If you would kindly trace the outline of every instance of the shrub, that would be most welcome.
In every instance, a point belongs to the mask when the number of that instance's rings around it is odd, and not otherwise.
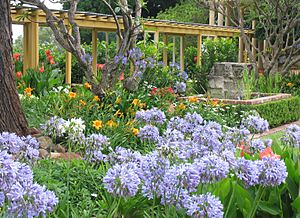
[[[290,97],[292,98],[269,102],[265,103],[256,105],[240,105],[236,107],[237,111],[245,111],[256,110],[260,115],[260,116],[269,121],[270,127],[274,127],[294,121],[300,119],[300,97]]]

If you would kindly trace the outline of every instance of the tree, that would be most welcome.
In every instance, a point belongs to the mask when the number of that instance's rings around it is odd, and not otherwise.
[[[233,13],[229,17],[232,24],[240,28],[242,38],[245,44],[245,47],[250,60],[253,63],[257,63],[256,58],[252,55],[251,48],[254,48],[262,59],[265,73],[267,74],[279,71],[279,66],[282,74],[286,74],[293,65],[300,61],[300,39],[299,35],[300,29],[300,5],[299,0],[257,0],[245,1],[239,0],[231,1],[233,0],[222,1],[222,7],[220,7],[220,2],[216,0],[211,1],[202,1],[205,5],[226,16],[226,8],[229,8]],[[250,36],[246,34],[245,28],[247,21],[248,17],[248,21],[255,20],[257,23],[258,28],[261,32],[266,43],[266,48],[262,52],[257,46],[252,43]],[[244,14],[248,14],[247,18]]]
[[[19,135],[26,135],[30,133],[27,122],[21,108],[19,97],[17,91],[15,79],[14,66],[12,51],[12,26],[10,14],[10,0],[0,0],[0,14],[1,12],[0,21],[0,42],[1,40],[0,47],[0,103],[0,132],[14,132]]]
[[[86,78],[91,84],[93,93],[101,97],[104,96],[106,92],[112,89],[117,81],[121,73],[119,69],[119,63],[116,63],[113,59],[107,62],[102,70],[102,74],[100,83],[99,85],[92,69],[92,59],[91,55],[86,53],[80,44],[81,40],[79,28],[75,20],[75,13],[76,13],[78,4],[81,0],[69,0],[70,7],[68,10],[68,19],[72,32],[71,34],[64,22],[64,18],[59,18],[45,5],[43,0],[19,0],[23,3],[34,5],[45,12],[47,25],[51,28],[58,43],[67,51],[73,54],[79,64],[85,71]],[[106,0],[101,0],[110,10],[115,20],[117,28],[117,34],[120,40],[120,46],[117,53],[117,57],[123,57],[128,58],[130,54],[128,51],[134,47],[137,35],[138,35],[141,29],[141,22],[142,0],[135,0],[135,6],[134,10],[130,8],[127,0],[118,0],[118,6],[122,17],[124,29],[121,30],[120,24],[114,9],[112,7]],[[132,86],[126,86],[129,90],[133,88]],[[133,78],[126,78],[131,80]],[[60,0],[56,1],[60,3]]]

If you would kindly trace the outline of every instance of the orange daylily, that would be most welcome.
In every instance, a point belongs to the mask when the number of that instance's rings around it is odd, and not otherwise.
[[[99,129],[103,128],[103,122],[99,120],[96,120],[92,121],[93,125],[92,125],[95,129],[99,130]]]
[[[69,92],[69,98],[75,98],[76,97],[76,93],[74,92]]]
[[[263,159],[265,157],[269,158],[269,157],[271,158],[280,159],[280,155],[274,154],[271,148],[272,147],[267,147],[265,150],[260,153],[260,159]]]
[[[93,87],[87,82],[85,82],[84,87],[87,89],[91,89]]]

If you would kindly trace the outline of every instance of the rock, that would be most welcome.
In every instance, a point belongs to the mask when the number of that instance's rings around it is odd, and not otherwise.
[[[48,150],[52,152],[65,153],[66,151],[66,150],[63,146],[58,144],[59,145],[54,145],[48,148]]]
[[[46,150],[50,147],[54,145],[51,138],[47,136],[40,136],[42,137],[37,137],[37,139],[39,143],[39,147]]]
[[[50,157],[50,158],[55,159],[62,159],[67,160],[78,159],[82,159],[82,158],[79,154],[72,152],[65,153],[61,153],[51,152]]]
[[[50,155],[48,151],[44,149],[38,149],[39,151],[39,157],[44,159],[45,158],[49,157]]]

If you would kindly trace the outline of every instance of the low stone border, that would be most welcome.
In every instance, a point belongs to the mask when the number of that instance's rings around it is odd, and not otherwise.
[[[179,97],[178,99],[181,100],[187,100],[191,97],[195,97],[199,99],[197,100],[204,102],[211,101],[215,101],[220,102],[226,104],[231,104],[235,105],[239,104],[244,105],[252,105],[261,104],[267,102],[283,99],[289,98],[293,95],[289,94],[285,94],[281,93],[277,94],[261,93],[264,97],[256,98],[257,99],[243,100],[228,99],[210,98],[204,98],[202,95],[198,96]]]

